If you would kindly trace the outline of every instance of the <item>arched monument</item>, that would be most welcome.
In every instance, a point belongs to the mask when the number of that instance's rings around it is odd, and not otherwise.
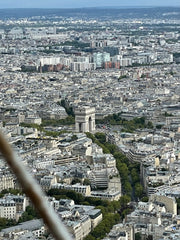
[[[76,109],[75,110],[75,126],[76,132],[94,132],[95,130],[95,109],[94,107],[84,106],[83,107],[79,107]]]

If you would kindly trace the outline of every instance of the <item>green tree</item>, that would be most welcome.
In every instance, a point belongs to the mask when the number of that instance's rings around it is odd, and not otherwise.
[[[150,199],[146,196],[145,196],[141,198],[141,201],[144,202],[148,202],[149,200]]]
[[[34,208],[30,206],[28,206],[27,205],[26,210],[19,219],[19,222],[22,222],[31,220],[36,218],[40,218],[40,216]]]
[[[125,163],[127,165],[129,160],[128,159],[125,155],[118,151],[115,151],[113,155],[118,162]]]
[[[5,218],[0,218],[0,230],[6,227],[7,223],[7,219]]]
[[[13,194],[14,195],[22,194],[22,191],[21,191],[17,189],[16,189],[8,188],[10,189],[5,189],[1,191],[1,195],[2,193],[3,195],[9,193]]]
[[[78,139],[79,138],[75,135],[74,134],[71,138],[71,141],[74,141]]]
[[[65,100],[60,100],[62,101],[57,103],[59,104],[63,107],[64,107],[68,115],[74,117],[75,116],[74,113],[73,108],[70,106],[68,104]]]
[[[120,204],[122,208],[126,208],[128,203],[132,200],[131,199],[130,196],[126,195],[123,195],[120,199]]]
[[[85,200],[83,195],[74,191],[68,191],[66,194],[68,198],[73,199],[74,200],[76,204],[78,204],[84,201]]]
[[[75,178],[72,180],[72,184],[81,183],[81,179],[79,178]]]
[[[111,154],[114,154],[117,150],[117,146],[113,144],[107,143],[105,143],[105,147],[108,149]]]
[[[6,227],[10,227],[15,225],[18,223],[13,219],[0,218],[0,230],[6,228]]]
[[[84,240],[96,240],[96,238],[91,235],[89,235],[85,237]]]
[[[147,126],[148,129],[152,129],[154,127],[152,122],[150,121],[148,121]]]
[[[139,199],[142,195],[143,191],[143,187],[140,183],[136,183],[135,186],[135,194]]]
[[[7,219],[7,223],[6,226],[9,227],[16,225],[17,225],[17,224],[16,220],[12,219]]]
[[[27,212],[24,212],[20,218],[19,219],[19,223],[22,222],[28,221],[33,219],[33,216],[28,214]]]
[[[35,218],[39,218],[40,217],[38,213],[37,212],[34,207],[28,206],[26,208],[26,212],[29,213],[27,214],[33,216]]]
[[[96,140],[96,137],[91,133],[90,132],[86,132],[86,136],[91,139],[92,139],[93,144]]]
[[[120,209],[121,205],[120,206],[120,201],[112,201],[111,204],[113,206],[114,210],[114,212],[118,211]]]
[[[117,168],[119,172],[121,178],[123,182],[127,180],[128,180],[128,173],[129,173],[127,165],[124,163],[117,162]]]
[[[91,185],[91,183],[89,179],[85,178],[83,182],[83,185]]]
[[[101,142],[99,143],[103,143],[102,144],[106,142],[106,135],[103,133],[97,132],[96,134],[95,132],[95,137]]]
[[[138,173],[136,168],[133,168],[131,171],[131,175],[133,183],[134,185],[135,183],[140,181],[139,173]]]
[[[132,188],[132,187],[129,181],[126,181],[124,185],[124,189],[127,195],[131,196]]]
[[[129,208],[127,208],[123,210],[121,214],[121,218],[124,219],[126,216],[127,215],[131,212],[131,209]]]
[[[138,231],[135,235],[135,240],[141,240],[142,238],[142,234],[139,232]]]
[[[109,213],[105,215],[101,223],[92,231],[90,235],[94,237],[96,238],[94,239],[101,239],[105,237],[108,232],[109,234],[109,232],[113,225],[119,222],[120,218],[119,214],[115,214]]]

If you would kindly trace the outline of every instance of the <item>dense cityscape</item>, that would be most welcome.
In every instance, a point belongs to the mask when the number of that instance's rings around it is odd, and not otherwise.
[[[46,194],[46,198],[75,240],[93,240],[97,239],[112,240],[179,240],[180,236],[180,96],[180,8],[168,7],[150,8],[115,8],[49,9],[0,9],[0,129],[22,162]],[[25,194],[15,175],[1,156],[0,161],[0,240],[15,239],[23,240],[28,239],[54,239],[29,199]]]

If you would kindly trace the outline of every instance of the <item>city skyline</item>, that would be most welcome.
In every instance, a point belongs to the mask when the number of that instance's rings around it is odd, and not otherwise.
[[[180,2],[177,0],[169,1],[171,0],[162,1],[164,0],[153,0],[150,2],[146,2],[143,0],[138,0],[134,1],[130,0],[127,1],[123,0],[119,3],[119,1],[118,0],[106,1],[108,0],[100,1],[94,0],[90,1],[86,0],[77,0],[79,1],[71,0],[64,1],[52,0],[48,0],[44,1],[40,0],[39,1],[31,0],[32,1],[16,0],[15,2],[12,0],[1,0],[0,5],[0,9],[5,8],[71,8],[92,7],[137,7],[142,6],[146,7],[155,6],[180,6]]]
[[[140,240],[144,239],[165,240],[169,239],[180,240],[180,69],[180,6],[175,6],[179,0],[150,1],[132,0],[91,1],[83,0],[50,0],[44,1],[0,0],[0,133],[0,185],[0,239],[41,239],[48,240],[54,235],[57,239],[90,240],[103,239]],[[53,211],[52,207],[57,215],[49,216],[48,213]],[[44,225],[48,218],[50,227]],[[44,210],[36,213],[35,208]],[[61,231],[59,236],[54,229]]]

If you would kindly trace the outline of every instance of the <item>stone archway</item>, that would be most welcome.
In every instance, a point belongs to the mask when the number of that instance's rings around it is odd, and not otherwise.
[[[93,107],[94,108],[87,106],[83,106],[85,107],[77,108],[75,111],[75,118],[76,132],[93,132],[95,129],[95,108]]]

